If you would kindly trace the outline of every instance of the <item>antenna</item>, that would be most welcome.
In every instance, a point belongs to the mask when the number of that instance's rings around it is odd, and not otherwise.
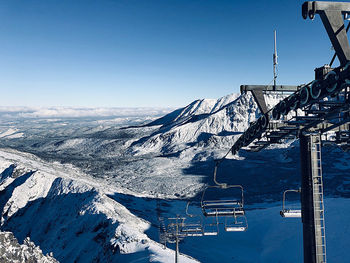
[[[277,57],[278,59],[277,52],[277,47],[276,34],[276,30],[274,30],[274,46],[273,63],[273,71],[274,77],[273,81],[274,85],[273,89],[275,90],[276,88],[277,70],[277,66],[278,64]]]

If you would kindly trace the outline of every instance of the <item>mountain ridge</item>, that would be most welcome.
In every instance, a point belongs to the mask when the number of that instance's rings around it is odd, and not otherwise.
[[[210,100],[210,103],[203,103],[203,100],[196,100],[185,107],[174,111],[165,116],[149,124],[156,123],[161,126],[153,133],[134,142],[130,145],[134,148],[134,154],[142,154],[149,153],[153,151],[158,151],[165,154],[172,153],[186,148],[185,144],[202,143],[207,141],[211,138],[239,134],[249,127],[249,124],[257,119],[261,114],[253,97],[250,92],[241,95],[235,94],[231,94],[215,100]],[[266,102],[268,107],[271,108],[284,96],[274,95],[265,95]],[[171,118],[166,118],[166,116],[171,116]],[[182,144],[182,148],[178,146]]]

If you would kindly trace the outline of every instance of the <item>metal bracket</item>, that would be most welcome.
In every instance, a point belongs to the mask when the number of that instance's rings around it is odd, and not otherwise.
[[[311,1],[305,2],[302,6],[302,15],[304,19],[311,18],[309,19],[314,19],[315,14],[319,14],[326,30],[330,40],[335,50],[335,52],[340,62],[341,66],[345,66],[350,59],[350,47],[345,27],[343,17],[350,15],[350,3],[346,2],[330,2]]]
[[[267,107],[264,96],[264,92],[267,91],[291,92],[293,92],[297,91],[300,87],[301,86],[280,85],[276,85],[272,86],[268,85],[241,85],[240,88],[241,94],[243,94],[248,91],[251,91],[254,98],[258,106],[261,113],[263,114],[267,113],[269,109]]]
[[[268,110],[265,100],[264,95],[262,90],[251,90],[253,96],[256,102],[261,113],[261,114],[265,114]]]

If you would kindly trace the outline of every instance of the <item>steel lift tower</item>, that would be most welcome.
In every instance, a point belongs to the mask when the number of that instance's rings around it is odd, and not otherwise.
[[[331,2],[309,1],[302,4],[302,15],[304,19],[314,19],[315,15],[319,15],[336,53],[330,64],[315,69],[315,79],[309,83],[296,86],[276,85],[276,70],[277,60],[276,39],[275,35],[275,50],[273,58],[274,66],[274,79],[273,86],[265,85],[241,85],[241,93],[252,92],[253,96],[259,107],[261,114],[257,120],[251,123],[247,130],[236,140],[230,150],[234,155],[241,150],[257,152],[272,144],[282,143],[285,139],[299,139],[300,147],[301,177],[301,188],[297,190],[288,190],[283,193],[283,209],[280,214],[284,217],[301,217],[303,226],[303,247],[304,263],[326,263],[325,207],[324,207],[321,153],[322,142],[332,143],[340,146],[344,149],[350,150],[350,47],[347,35],[350,24],[345,28],[344,22],[350,15],[350,2]],[[214,181],[216,185],[211,186],[203,192],[201,203],[202,212],[205,217],[214,219],[214,223],[206,225],[200,222],[191,223],[189,220],[197,215],[191,215],[186,207],[186,217],[169,218],[169,222],[162,232],[164,241],[178,243],[180,239],[190,236],[218,235],[218,217],[225,217],[225,231],[245,231],[248,225],[246,221],[243,205],[243,187],[239,185],[230,185],[216,182],[216,173],[218,166],[227,156],[229,152],[221,159],[216,161],[214,172]],[[222,200],[207,200],[205,192],[210,189],[223,191],[238,189],[242,198]],[[286,192],[300,192],[301,210],[284,209]],[[286,96],[272,108],[268,109],[263,96],[268,92],[282,92],[291,94]],[[331,68],[336,56],[341,66]],[[326,134],[330,131],[334,132],[335,136],[330,138]],[[209,225],[211,229],[206,229]]]
[[[321,141],[320,134],[312,134],[308,135],[302,135],[299,137],[300,141],[301,176],[301,205],[303,229],[304,259],[304,262],[309,262],[326,263],[326,250],[325,227],[324,215],[323,192],[322,172],[321,163]]]
[[[301,175],[301,213],[303,228],[303,247],[305,263],[326,263],[326,245],[323,194],[321,155],[321,136],[329,131],[334,131],[336,135],[332,143],[340,145],[344,148],[350,149],[350,132],[349,128],[350,118],[350,47],[347,35],[347,29],[344,24],[350,14],[350,2],[331,2],[309,1],[302,4],[302,15],[304,19],[314,19],[315,15],[319,15],[322,21],[340,63],[340,67],[332,68],[328,65],[315,69],[315,80],[307,84],[296,86],[276,85],[274,73],[274,87],[263,85],[241,85],[241,92],[252,92],[261,112],[260,119],[250,124],[249,128],[241,135],[231,148],[232,153],[236,154],[240,149],[251,151],[259,151],[272,144],[279,143],[286,139],[299,139],[300,145]],[[263,96],[263,92],[284,91],[293,93],[281,101],[271,109],[267,109]],[[330,64],[332,65],[334,57]]]

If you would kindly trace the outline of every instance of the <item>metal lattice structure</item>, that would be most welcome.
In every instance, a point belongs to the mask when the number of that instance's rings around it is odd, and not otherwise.
[[[320,136],[313,136],[310,141],[311,160],[312,170],[312,180],[313,198],[315,230],[316,262],[326,262],[326,247],[325,226],[324,211],[325,213],[323,198],[323,183],[322,176],[321,153],[321,140]]]
[[[240,150],[257,152],[273,144],[281,143],[287,139],[299,139],[300,145],[301,179],[301,190],[286,190],[283,197],[283,208],[280,214],[284,217],[302,217],[303,227],[304,263],[326,263],[326,242],[324,214],[322,169],[321,156],[322,135],[325,143],[339,144],[345,150],[350,149],[350,47],[347,34],[350,24],[346,27],[344,23],[350,16],[350,3],[310,1],[302,4],[302,15],[304,19],[314,19],[315,15],[319,15],[336,53],[330,64],[315,69],[315,79],[310,83],[297,86],[276,85],[276,75],[274,71],[274,86],[258,85],[241,85],[241,93],[252,92],[262,115],[254,122],[249,127],[235,142],[229,151],[236,155]],[[245,231],[247,224],[243,207],[243,186],[242,191],[242,201],[230,199],[225,200],[204,198],[205,191],[202,196],[201,205],[203,216],[212,220],[210,223],[186,224],[186,217],[169,218],[170,222],[163,228],[162,240],[169,242],[176,242],[176,261],[178,252],[178,241],[188,236],[218,235],[219,218],[224,217],[226,231]],[[271,109],[267,109],[264,99],[264,92],[280,92],[286,92],[290,94]],[[301,210],[289,210],[285,208],[285,194],[289,191],[300,192]],[[216,181],[216,173],[218,165],[227,155],[227,153],[216,165],[214,171],[214,181],[216,185],[211,187],[220,190],[239,186],[230,186]],[[339,58],[340,66],[332,68],[335,57]],[[334,132],[335,136],[331,138],[325,136],[330,131]],[[274,60],[274,66],[277,66],[277,51],[275,51]],[[210,231],[206,229],[210,226]]]
[[[325,142],[341,145],[343,149],[350,149],[350,47],[347,35],[350,23],[346,28],[344,24],[350,14],[350,3],[309,1],[302,4],[302,15],[304,19],[314,19],[315,15],[319,15],[322,21],[340,63],[339,67],[333,68],[328,65],[315,69],[315,80],[307,84],[296,86],[284,86],[286,91],[293,93],[281,101],[271,109],[267,109],[262,97],[263,92],[283,90],[283,85],[270,87],[259,85],[252,86],[248,85],[241,85],[241,92],[253,91],[252,92],[261,112],[260,119],[250,124],[249,128],[241,135],[231,148],[232,153],[236,154],[240,149],[257,152],[272,144],[281,143],[286,139],[300,139],[301,173],[301,214],[303,225],[304,262],[317,263],[326,263],[326,245],[323,194],[321,155],[321,136],[332,130],[336,135],[333,139],[326,138]],[[289,213],[283,208],[281,216]],[[294,212],[292,217],[298,217],[300,213]],[[335,55],[330,64],[334,61]]]

